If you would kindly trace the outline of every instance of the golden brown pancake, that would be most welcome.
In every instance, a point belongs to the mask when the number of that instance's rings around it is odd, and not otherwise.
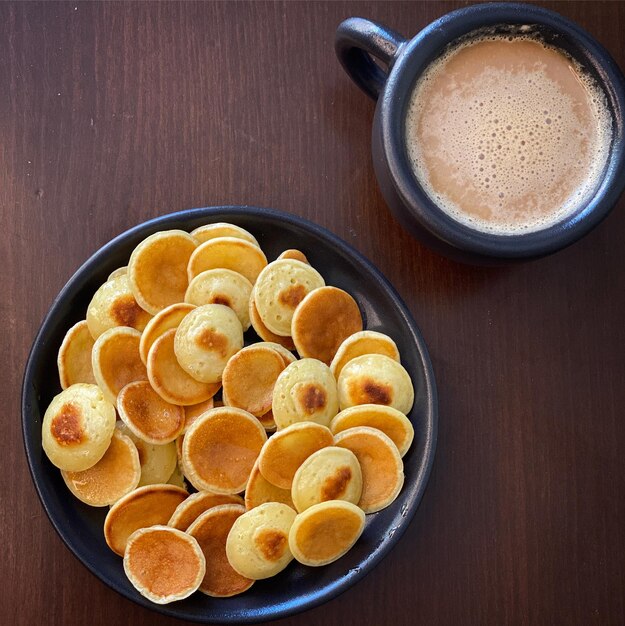
[[[133,294],[142,308],[154,315],[168,306],[183,301],[188,282],[186,269],[189,260],[196,247],[196,241],[186,232],[179,230],[171,230],[156,233],[148,237],[135,248],[131,255],[128,266],[128,276]]]
[[[195,420],[207,411],[215,407],[213,398],[209,398],[208,400],[192,405],[186,406],[184,407],[185,417],[185,425],[183,430],[183,434],[185,433]]]
[[[263,426],[267,432],[272,432],[276,430],[277,426],[273,417],[273,413],[271,409],[268,412],[257,418]]]
[[[340,412],[332,421],[329,429],[335,434],[356,426],[366,426],[378,429],[388,436],[397,447],[402,457],[406,454],[414,438],[414,428],[409,419],[402,413],[392,407],[373,404],[365,404],[348,408]]]
[[[330,365],[331,370],[337,380],[341,371],[345,364],[354,358],[367,354],[381,354],[389,357],[400,363],[400,357],[398,349],[394,341],[388,336],[378,332],[366,330],[354,334],[346,338],[340,346]]]
[[[198,542],[187,534],[166,526],[154,526],[135,531],[129,538],[123,561],[124,571],[135,588],[145,597],[159,605],[186,598],[199,588],[206,571],[206,561]]]
[[[134,329],[126,327],[117,327],[106,331],[96,340],[92,352],[92,367],[98,385],[107,399],[115,405],[118,393],[128,383],[149,378],[146,369],[139,355],[140,332]]]
[[[228,535],[236,519],[246,512],[242,505],[234,504],[223,504],[212,508],[201,514],[188,529],[188,534],[197,540],[204,554],[207,564],[206,572],[199,589],[203,593],[215,597],[229,597],[242,593],[251,587],[254,581],[238,574],[229,563],[226,553],[226,543]]]
[[[268,482],[261,474],[258,467],[258,458],[252,470],[245,492],[245,505],[247,510],[252,509],[262,504],[269,502],[279,502],[287,505],[293,509],[295,509],[291,496],[290,489],[282,489]]]
[[[95,465],[103,456],[109,445],[114,431],[116,418],[114,405],[106,400],[101,390],[94,384],[78,383],[69,387],[53,398],[44,415],[42,426],[42,446],[50,461],[58,468],[69,471],[83,471]]]
[[[325,286],[310,292],[298,306],[293,315],[291,329],[293,340],[300,357],[316,358],[329,365],[342,342],[351,335],[362,330],[363,326],[360,310],[355,300],[346,292],[335,287]]]
[[[179,364],[174,351],[174,345],[176,329],[168,330],[156,340],[150,349],[148,356],[147,371],[149,380],[154,390],[165,400],[173,404],[184,406],[197,404],[212,398],[222,385],[218,383],[203,383],[199,382],[186,373]]]
[[[185,416],[184,409],[180,406],[174,405],[162,399],[152,388],[148,381],[137,381],[127,385],[119,392],[117,400],[117,409],[120,417],[135,434],[146,442],[160,445],[174,441],[183,430],[185,423]]]
[[[242,576],[255,580],[264,579],[275,575],[281,571],[289,564],[293,557],[290,551],[288,543],[289,531],[296,515],[295,511],[286,505],[275,502],[263,504],[248,511],[236,519],[227,538],[226,547],[226,554],[231,566]]]
[[[362,470],[363,484],[362,495],[358,503],[365,513],[372,513],[381,510],[393,502],[401,490],[404,481],[403,464],[397,448],[390,438],[380,431],[369,427],[354,427],[339,433],[335,437],[335,445],[352,451],[358,459]]]
[[[267,265],[266,257],[258,246],[248,241],[232,237],[218,237],[202,243],[191,256],[188,265],[188,280],[190,281],[203,271],[218,268],[230,269],[241,274],[253,284],[261,270]]]
[[[227,223],[214,223],[198,227],[190,234],[200,243],[219,237],[233,237],[246,240],[259,247],[258,242],[254,236],[246,230],[233,224]]]
[[[185,474],[196,489],[211,491],[215,493],[238,493],[244,490],[254,464],[267,437],[264,429],[255,417],[243,410],[231,407],[222,407],[208,412],[194,422],[185,435],[182,446],[182,455]]]
[[[231,504],[243,506],[244,502],[240,496],[229,494],[216,494],[204,491],[200,491],[191,495],[187,498],[177,507],[168,523],[169,526],[185,531],[199,516],[210,508],[226,504]]]
[[[261,451],[259,458],[259,469],[264,478],[273,484],[284,489],[291,489],[294,475],[303,462],[313,453],[325,447],[333,445],[333,435],[327,427],[313,422],[298,422],[280,431],[267,440]]]
[[[242,349],[230,358],[223,372],[222,380],[223,388],[223,398],[226,405],[243,409],[257,417],[264,415],[271,409],[273,391],[276,380],[285,367],[283,358],[276,350],[269,346],[255,344]]]
[[[289,543],[290,549],[296,560],[305,565],[312,566],[320,566],[328,564],[343,556],[356,542],[364,530],[365,516],[362,510],[357,506],[351,503],[342,501],[327,501],[313,506],[297,516],[291,528],[289,535]]]
[[[177,506],[188,497],[188,493],[183,489],[172,485],[160,484],[162,485],[149,485],[135,489],[119,500],[111,507],[105,519],[104,526],[104,534],[106,542],[113,551],[123,557],[126,548],[126,544],[129,536],[138,529],[160,524],[167,524]]]
[[[279,343],[270,341],[265,341],[259,342],[253,345],[260,346],[267,346],[272,348],[278,352],[283,359],[285,368],[291,363],[297,360],[294,354],[288,350],[285,346]]]
[[[140,355],[143,362],[147,366],[148,353],[154,342],[163,334],[168,330],[177,328],[184,317],[195,308],[195,306],[184,302],[180,302],[167,307],[154,316],[148,323],[141,336],[140,345]]]
[[[278,257],[278,259],[293,259],[309,264],[307,257],[300,251],[296,249],[287,249],[281,253]]]
[[[260,338],[267,342],[273,342],[283,346],[289,350],[293,350],[295,347],[291,337],[282,337],[271,332],[264,324],[259,314],[253,297],[251,297],[249,303],[249,315],[252,327]]]
[[[75,472],[62,470],[61,474],[69,490],[80,500],[86,504],[96,507],[111,505],[136,487],[140,479],[141,471],[137,449],[131,439],[115,429],[108,448],[102,458],[93,466],[86,470]]]
[[[66,334],[60,347],[57,359],[61,388],[65,389],[76,383],[83,383],[96,384],[92,366],[92,349],[95,342],[84,319],[71,327]]]
[[[364,404],[377,404],[391,406],[405,414],[410,413],[414,400],[414,389],[409,375],[401,364],[386,356],[377,354],[370,354],[354,358],[343,367],[338,380],[339,405],[342,410],[352,406]]]

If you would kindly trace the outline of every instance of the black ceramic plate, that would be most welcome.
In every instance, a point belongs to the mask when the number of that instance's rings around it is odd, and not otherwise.
[[[437,403],[434,379],[425,344],[408,310],[390,284],[364,257],[328,231],[302,219],[278,211],[248,207],[216,207],[184,211],[154,219],[123,233],[94,254],[72,277],[55,300],[36,338],[26,368],[22,396],[23,432],[26,452],[35,485],[49,518],[66,545],[98,578],[129,599],[170,616],[207,623],[252,622],[274,619],[299,612],[329,600],[355,583],[371,570],[399,539],[407,527],[418,506],[428,478],[434,455],[437,426]],[[414,443],[405,457],[405,484],[397,500],[381,512],[368,516],[364,533],[357,543],[343,558],[325,567],[311,568],[293,563],[277,577],[259,582],[242,595],[225,599],[211,598],[198,592],[183,601],[162,606],[151,603],[136,592],[124,574],[121,559],[108,548],[103,537],[103,522],[108,508],[94,508],[84,505],[69,493],[58,471],[46,458],[41,447],[41,419],[52,397],[60,392],[56,362],[58,349],[68,328],[84,317],[92,294],[114,269],[126,264],[134,247],[147,236],[157,231],[171,229],[191,230],[203,224],[218,221],[232,222],[252,232],[258,239],[269,260],[274,260],[282,250],[293,247],[303,251],[328,284],[346,289],[359,303],[367,329],[386,332],[396,340],[404,364],[413,379],[416,400],[410,416],[415,430]]]

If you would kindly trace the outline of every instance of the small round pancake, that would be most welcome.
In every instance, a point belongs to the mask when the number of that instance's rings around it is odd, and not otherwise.
[[[248,305],[252,289],[252,285],[249,280],[236,272],[226,269],[212,269],[200,273],[191,281],[185,295],[185,302],[198,306],[209,304],[220,304],[230,307],[237,315],[244,331],[250,327],[249,310]]]
[[[185,424],[182,433],[184,434],[196,419],[201,416],[205,412],[214,408],[214,398],[209,398],[208,400],[192,405],[186,406],[184,407],[185,417]]]
[[[291,363],[297,360],[297,359],[293,353],[283,345],[279,343],[270,341],[265,341],[259,342],[253,345],[260,346],[267,346],[272,348],[280,354],[283,359],[285,367]]]
[[[296,512],[284,503],[270,502],[258,506],[241,515],[234,523],[227,538],[226,547],[227,558],[233,568],[241,575],[251,579],[258,580],[268,578],[275,575],[284,569],[289,564],[293,557],[289,549],[288,540],[290,528],[296,516]]]
[[[414,438],[414,428],[411,422],[404,414],[390,406],[370,404],[352,406],[340,412],[331,422],[330,429],[334,435],[343,431],[354,427],[365,426],[378,429],[389,437],[397,447],[402,457],[406,454]]]
[[[409,374],[401,364],[386,356],[377,354],[362,355],[351,360],[344,366],[338,379],[338,386],[339,402],[341,410],[357,405],[366,404],[376,404],[390,406],[407,415],[413,406],[414,398],[414,389]]]
[[[74,471],[83,471],[95,465],[105,453],[110,443],[115,427],[116,417],[114,405],[106,400],[102,392],[95,384],[77,383],[55,396],[45,412],[42,424],[42,446],[50,461],[61,470]]]
[[[165,400],[173,404],[184,406],[197,404],[213,397],[220,387],[221,383],[201,383],[190,376],[179,364],[175,354],[174,348],[176,329],[172,329],[167,331],[156,340],[149,350],[147,368],[148,378],[154,390]]]
[[[278,378],[274,387],[272,408],[275,421],[279,429],[285,428],[293,423],[305,421],[313,421],[328,427],[331,420],[338,412],[338,398],[336,382],[327,365],[314,359],[302,359],[292,363],[285,368]]]
[[[145,485],[160,484],[169,482],[177,466],[177,459],[175,442],[159,445],[148,443],[136,435],[122,420],[118,420],[116,427],[121,433],[129,437],[134,443],[138,453],[141,470],[141,476],[137,486],[140,487]]]
[[[358,503],[365,513],[373,513],[384,508],[394,501],[403,486],[404,481],[403,462],[395,445],[392,440],[379,430],[368,427],[354,427],[335,435],[335,445],[352,451],[357,457],[361,467],[363,482],[362,495]]]
[[[182,456],[185,475],[196,489],[229,494],[238,493],[244,490],[254,464],[267,437],[264,429],[255,417],[243,410],[231,407],[222,407],[206,413],[193,423],[185,435],[182,445]]]
[[[66,334],[60,347],[57,359],[61,388],[65,389],[74,384],[79,383],[96,384],[91,361],[94,342],[85,320],[82,320],[71,327]]]
[[[117,399],[117,406],[118,414],[126,425],[139,437],[148,443],[160,445],[172,442],[182,433],[185,423],[185,413],[183,408],[165,401],[153,389],[148,381],[136,381],[125,386],[119,393]]]
[[[69,490],[80,500],[89,506],[102,507],[112,504],[137,487],[141,474],[138,451],[131,439],[116,429],[113,434],[109,447],[101,459],[93,466],[88,469],[79,472],[61,471],[62,476]]]
[[[358,305],[351,295],[344,291],[335,287],[325,286],[310,292],[298,306],[293,315],[291,329],[291,334],[300,357],[316,358],[329,365],[334,357],[341,343],[349,336],[363,329],[362,317]]]
[[[199,516],[210,508],[226,504],[233,504],[243,506],[244,502],[240,496],[228,494],[216,494],[205,491],[201,491],[191,495],[187,498],[177,507],[169,521],[168,525],[182,531],[186,531],[188,528]]]
[[[268,482],[260,473],[257,460],[252,470],[245,492],[245,505],[247,510],[252,509],[262,504],[269,502],[279,502],[288,505],[290,508],[295,509],[291,496],[290,489],[282,489]]]
[[[259,468],[262,475],[271,483],[284,489],[291,489],[295,473],[305,460],[315,452],[323,448],[333,445],[333,435],[327,427],[313,422],[298,422],[280,431],[267,440],[261,451],[259,458]]]
[[[152,316],[138,304],[131,290],[127,275],[122,275],[110,279],[98,288],[87,308],[86,320],[92,337],[96,339],[106,330],[119,326],[125,326],[134,328],[138,330],[143,330]]]
[[[206,559],[197,541],[187,534],[166,526],[154,526],[135,531],[129,538],[123,561],[124,570],[129,580],[141,595],[158,604],[164,604],[186,598],[198,589],[206,573]]]
[[[242,349],[230,358],[223,372],[222,380],[223,388],[223,398],[226,405],[244,409],[258,418],[265,414],[272,408],[272,397],[274,386],[278,377],[285,367],[283,357],[271,346],[254,344]]]
[[[271,332],[264,324],[259,314],[253,297],[250,297],[248,310],[251,323],[252,326],[257,335],[266,342],[274,342],[285,347],[287,350],[293,350],[295,346],[291,337],[282,337]]]
[[[385,355],[400,363],[400,356],[399,351],[394,341],[388,335],[374,331],[365,330],[354,334],[346,338],[340,346],[330,365],[330,368],[335,378],[338,378],[342,369],[346,363],[355,358],[367,354],[380,354]]]
[[[199,588],[201,592],[213,597],[229,597],[242,593],[251,587],[254,581],[241,575],[233,569],[228,560],[226,553],[226,544],[228,535],[234,523],[245,511],[244,506],[236,504],[222,504],[204,512],[195,520],[188,530],[188,534],[197,540],[204,554],[207,564],[206,573]]]
[[[363,477],[357,457],[349,450],[333,446],[325,447],[310,455],[298,468],[293,478],[291,490],[291,496],[298,512],[302,512],[317,503],[332,500],[342,500],[357,504],[361,498],[363,487]]]
[[[241,324],[233,310],[226,306],[219,304],[207,304],[196,308],[183,319],[176,330],[174,348],[176,357],[181,367],[191,376],[199,382],[208,383],[215,383],[220,382],[223,371],[229,358],[243,347],[243,332]]]
[[[134,329],[126,327],[117,327],[106,331],[95,341],[92,353],[92,367],[98,385],[107,399],[115,405],[118,393],[124,386],[131,382],[148,379],[146,368],[139,355],[139,344],[141,333]]]
[[[116,269],[110,273],[107,279],[108,280],[110,280],[119,276],[126,275],[127,273],[127,266],[123,266]]]
[[[359,507],[351,503],[342,501],[330,501],[320,503],[309,508],[297,516],[291,528],[289,535],[289,545],[292,553],[297,561],[307,566],[320,566],[328,564],[343,556],[356,542],[364,530],[365,520],[365,515]]]
[[[172,474],[167,482],[167,484],[176,486],[186,490],[188,487],[187,483],[186,483],[184,475],[179,465],[177,464]]]
[[[324,279],[316,270],[306,263],[292,259],[281,259],[268,264],[260,273],[254,287],[253,295],[258,312],[264,324],[271,332],[280,336],[291,336],[291,319],[296,308],[308,293],[325,285]]]
[[[263,426],[267,432],[272,432],[276,430],[277,426],[273,417],[273,413],[271,409],[268,412],[257,418]]]
[[[148,354],[151,347],[156,340],[168,330],[177,328],[184,317],[195,308],[195,306],[184,302],[180,302],[167,307],[155,315],[148,323],[141,336],[140,345],[140,355],[143,362],[147,365]]]
[[[187,271],[189,283],[201,272],[212,269],[221,268],[229,269],[243,275],[253,284],[261,271],[267,264],[267,260],[263,252],[257,245],[242,239],[231,237],[218,237],[207,241],[198,246],[189,260]]]
[[[292,259],[300,261],[304,263],[309,264],[307,257],[300,251],[296,249],[287,249],[278,256],[278,260],[285,259]]]
[[[187,271],[187,264],[197,245],[195,239],[182,230],[170,230],[155,233],[144,240],[132,252],[128,266],[128,276],[133,294],[141,307],[153,315],[170,305],[184,300],[184,295],[188,286]]]
[[[119,500],[111,507],[105,519],[104,526],[104,533],[105,539],[110,548],[120,556],[124,555],[127,541],[131,534],[138,529],[160,524],[166,525],[178,505],[187,498],[188,494],[185,490],[172,485],[161,484],[159,485],[149,485],[135,489]]]
[[[220,237],[232,237],[242,239],[250,242],[259,247],[261,247],[254,236],[246,230],[233,224],[227,223],[214,223],[198,227],[190,233],[199,243],[203,243],[208,240]]]

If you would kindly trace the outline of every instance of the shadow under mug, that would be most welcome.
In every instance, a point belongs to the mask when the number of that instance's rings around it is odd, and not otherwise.
[[[578,25],[554,12],[533,5],[506,3],[488,3],[466,7],[448,14],[429,24],[410,41],[380,24],[361,18],[350,18],[339,24],[335,41],[336,54],[347,73],[364,92],[377,101],[372,132],[372,149],[374,169],[384,198],[402,225],[426,245],[447,256],[465,262],[487,264],[517,261],[541,257],[561,249],[576,241],[598,224],[611,210],[625,187],[625,139],[624,134],[625,80],[616,63],[605,49]],[[593,193],[583,206],[557,223],[543,230],[513,235],[498,235],[474,230],[455,220],[439,208],[421,187],[411,169],[404,138],[405,117],[413,87],[426,68],[458,39],[485,28],[506,31],[517,26],[530,25],[546,43],[562,50],[580,63],[603,90],[612,119],[612,137],[606,165]],[[374,58],[389,69],[384,71]]]

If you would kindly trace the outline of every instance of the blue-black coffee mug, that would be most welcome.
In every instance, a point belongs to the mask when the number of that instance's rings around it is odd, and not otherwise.
[[[385,200],[403,226],[416,237],[442,254],[467,262],[492,264],[537,258],[557,251],[575,242],[598,224],[615,205],[625,186],[625,139],[624,134],[625,80],[616,63],[605,49],[578,25],[554,12],[533,5],[506,3],[488,3],[466,7],[448,14],[430,24],[410,40],[383,25],[358,17],[349,18],[340,24],[336,33],[335,46],[337,56],[350,77],[364,92],[377,101],[372,133],[372,149],[374,169]],[[458,222],[440,209],[419,184],[411,168],[407,153],[404,129],[407,109],[414,86],[425,70],[458,40],[487,29],[509,33],[511,29],[529,26],[548,44],[560,49],[578,62],[603,91],[612,120],[612,136],[606,165],[593,192],[583,206],[557,223],[542,230],[520,234],[500,235],[478,231]]]

